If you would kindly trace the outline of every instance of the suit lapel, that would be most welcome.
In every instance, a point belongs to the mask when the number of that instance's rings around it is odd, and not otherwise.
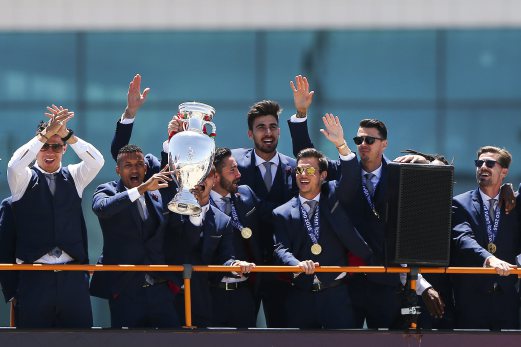
[[[129,208],[131,212],[131,216],[136,226],[136,230],[138,230],[140,234],[141,238],[143,236],[142,232],[142,221],[138,210],[137,203],[139,203],[139,201],[134,201]],[[117,186],[117,190],[118,192],[122,192],[126,191],[126,189],[121,180],[119,180]]]
[[[484,244],[488,244],[488,238],[485,219],[482,212],[482,201],[478,188],[472,192],[472,204],[476,217],[476,222],[479,227],[478,234],[476,234],[476,237],[480,243]]]

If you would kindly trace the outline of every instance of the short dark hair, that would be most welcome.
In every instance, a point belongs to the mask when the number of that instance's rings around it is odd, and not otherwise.
[[[429,161],[432,162],[436,160],[442,162],[446,165],[450,165],[446,158],[442,155],[437,153],[433,154],[429,154],[418,151],[411,149],[407,149],[403,151],[400,152],[404,153],[413,154],[422,156]]]
[[[217,174],[222,172],[222,170],[224,160],[232,155],[232,151],[228,148],[220,147],[216,149],[213,163],[216,169]]]
[[[360,121],[359,126],[365,128],[373,128],[377,129],[379,133],[381,138],[385,140],[387,139],[387,131],[386,126],[382,121],[375,119],[364,119]]]
[[[139,146],[131,144],[128,144],[124,146],[118,151],[117,159],[116,161],[119,166],[119,164],[121,159],[124,154],[129,153],[143,153],[142,149]]]
[[[324,154],[314,148],[306,148],[302,150],[297,154],[297,165],[300,160],[304,158],[317,158],[319,166],[319,172],[322,172],[327,171],[328,166],[328,162]]]
[[[271,115],[275,117],[278,124],[279,120],[279,116],[282,110],[277,102],[270,100],[263,100],[258,102],[251,106],[247,117],[249,130],[253,130],[253,126],[254,120],[258,117],[264,116]]]
[[[498,161],[497,162],[504,168],[509,168],[509,166],[512,160],[512,157],[509,151],[504,148],[501,148],[493,146],[482,146],[477,152],[477,157],[478,159],[480,155],[484,153],[495,153],[499,155]]]

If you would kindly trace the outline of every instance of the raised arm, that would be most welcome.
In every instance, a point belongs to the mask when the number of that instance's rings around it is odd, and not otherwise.
[[[145,88],[141,93],[141,76],[137,73],[130,83],[127,95],[127,105],[123,114],[117,124],[116,130],[111,145],[111,153],[114,160],[116,160],[119,150],[130,142],[134,120],[139,110],[146,101],[150,88]]]

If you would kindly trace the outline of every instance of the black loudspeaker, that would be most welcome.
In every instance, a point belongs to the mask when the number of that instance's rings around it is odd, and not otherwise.
[[[448,266],[450,253],[451,219],[451,210],[453,190],[454,167],[450,165],[404,164],[399,163],[391,163],[387,166],[388,172],[387,190],[386,237],[386,264],[390,266],[398,264],[404,264],[422,266]]]

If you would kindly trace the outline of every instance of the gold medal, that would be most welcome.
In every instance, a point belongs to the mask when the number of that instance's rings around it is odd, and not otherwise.
[[[243,227],[241,231],[241,236],[245,239],[249,239],[252,235],[252,230],[248,227]]]
[[[322,251],[322,247],[317,243],[316,243],[311,246],[311,250],[312,254],[317,255],[319,255]]]
[[[493,242],[489,242],[491,243],[488,243],[487,248],[488,251],[493,254],[496,252],[497,248],[497,247]]]

